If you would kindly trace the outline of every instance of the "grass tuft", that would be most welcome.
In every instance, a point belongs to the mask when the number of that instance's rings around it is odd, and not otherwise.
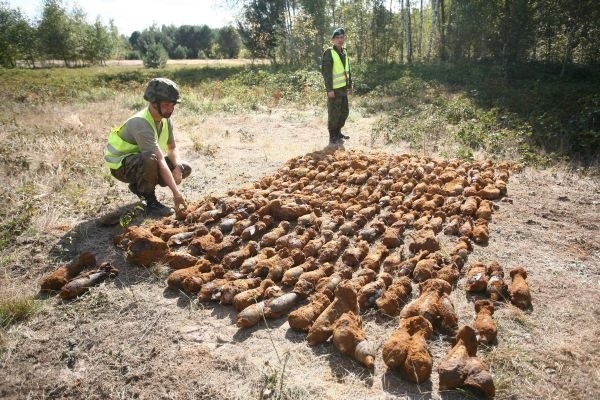
[[[150,276],[153,281],[163,283],[169,275],[170,271],[169,267],[166,263],[157,262],[156,263],[152,263],[148,269]]]
[[[13,324],[26,320],[35,314],[39,308],[37,302],[31,297],[18,297],[10,299],[0,299],[0,328],[6,328]]]

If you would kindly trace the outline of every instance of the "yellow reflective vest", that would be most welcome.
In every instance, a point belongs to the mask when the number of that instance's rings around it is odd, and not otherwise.
[[[346,53],[346,64],[345,67],[338,53],[334,48],[330,48],[333,61],[333,72],[332,70],[333,78],[333,89],[341,88],[347,86],[348,82],[348,78],[350,70],[349,63],[349,57]]]
[[[167,119],[163,118],[162,123],[162,129],[160,135],[158,134],[155,123],[148,108],[146,108],[133,115],[123,124],[115,128],[110,132],[104,154],[105,164],[111,169],[116,169],[120,168],[123,160],[126,156],[133,154],[140,153],[139,145],[124,141],[121,136],[121,132],[126,122],[134,118],[144,118],[152,128],[154,132],[155,137],[162,152],[166,154],[168,146],[169,131]]]

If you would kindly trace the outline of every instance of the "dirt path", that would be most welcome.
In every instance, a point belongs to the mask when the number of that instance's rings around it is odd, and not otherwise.
[[[68,304],[52,298],[42,312],[28,322],[12,327],[7,336],[7,350],[0,355],[0,398],[197,398],[271,399],[282,387],[288,399],[313,399],[470,398],[460,392],[438,393],[436,373],[430,382],[413,386],[387,371],[379,352],[373,375],[349,358],[341,356],[331,343],[309,348],[304,335],[290,329],[285,317],[243,331],[234,325],[235,313],[231,307],[201,303],[165,289],[165,268],[145,269],[127,266],[121,253],[111,243],[117,228],[99,228],[94,220],[81,221],[60,239],[75,252],[93,250],[100,259],[113,262],[121,271],[117,280],[94,288],[90,293]],[[600,395],[600,324],[600,187],[597,182],[560,172],[524,170],[512,176],[507,190],[512,203],[501,201],[490,226],[490,245],[476,248],[468,260],[497,261],[507,270],[522,264],[527,270],[533,297],[533,312],[527,314],[507,305],[494,314],[499,328],[499,345],[479,352],[494,372],[498,399],[557,398],[588,399]],[[291,157],[322,149],[326,143],[323,110],[267,110],[235,116],[212,116],[200,121],[184,114],[177,119],[182,156],[193,164],[194,174],[183,185],[184,194],[193,202],[209,194],[221,194],[272,173]],[[351,136],[347,149],[373,151],[370,141],[370,119],[352,115],[346,133]],[[398,324],[373,312],[363,315],[365,332],[379,348]],[[451,295],[462,324],[471,322],[473,313],[462,289]],[[449,350],[449,343],[437,337],[430,344],[435,363]],[[123,204],[132,200],[123,188],[116,189]],[[32,291],[41,271],[28,274]],[[378,150],[401,152],[405,149],[379,146]],[[15,268],[15,280],[28,275]]]

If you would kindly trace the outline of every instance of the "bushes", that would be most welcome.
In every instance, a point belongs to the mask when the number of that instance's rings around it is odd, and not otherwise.
[[[176,59],[186,59],[188,54],[189,50],[188,48],[180,45],[178,45],[173,52],[173,58]]]
[[[168,56],[167,52],[162,45],[155,43],[149,46],[146,54],[143,59],[143,63],[146,68],[164,68],[168,60]]]
[[[521,65],[518,74],[506,80],[501,69],[492,64],[474,63],[462,65],[440,64],[425,64],[389,66],[385,69],[377,65],[355,67],[354,81],[358,83],[361,92],[366,94],[360,103],[365,111],[376,113],[386,110],[387,114],[373,128],[372,138],[382,137],[390,141],[407,140],[414,149],[416,143],[422,143],[425,136],[436,137],[437,133],[418,131],[425,128],[447,135],[446,143],[454,141],[455,147],[451,154],[470,157],[474,151],[483,151],[494,157],[515,157],[526,162],[562,161],[566,158],[586,163],[595,162],[600,151],[600,97],[594,92],[600,82],[600,75],[592,69],[581,68],[561,80],[548,65],[529,64]]]
[[[125,56],[126,61],[127,60],[140,60],[141,58],[140,52],[137,50],[129,50]]]

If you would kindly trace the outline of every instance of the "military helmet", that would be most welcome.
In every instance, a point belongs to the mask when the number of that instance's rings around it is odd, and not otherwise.
[[[345,33],[345,32],[344,28],[340,27],[336,29],[335,29],[332,34],[332,39],[336,37],[337,36],[344,35]]]
[[[157,102],[171,102],[180,103],[181,99],[179,89],[175,83],[169,79],[165,78],[153,78],[148,84],[144,93],[144,99],[152,103]]]

